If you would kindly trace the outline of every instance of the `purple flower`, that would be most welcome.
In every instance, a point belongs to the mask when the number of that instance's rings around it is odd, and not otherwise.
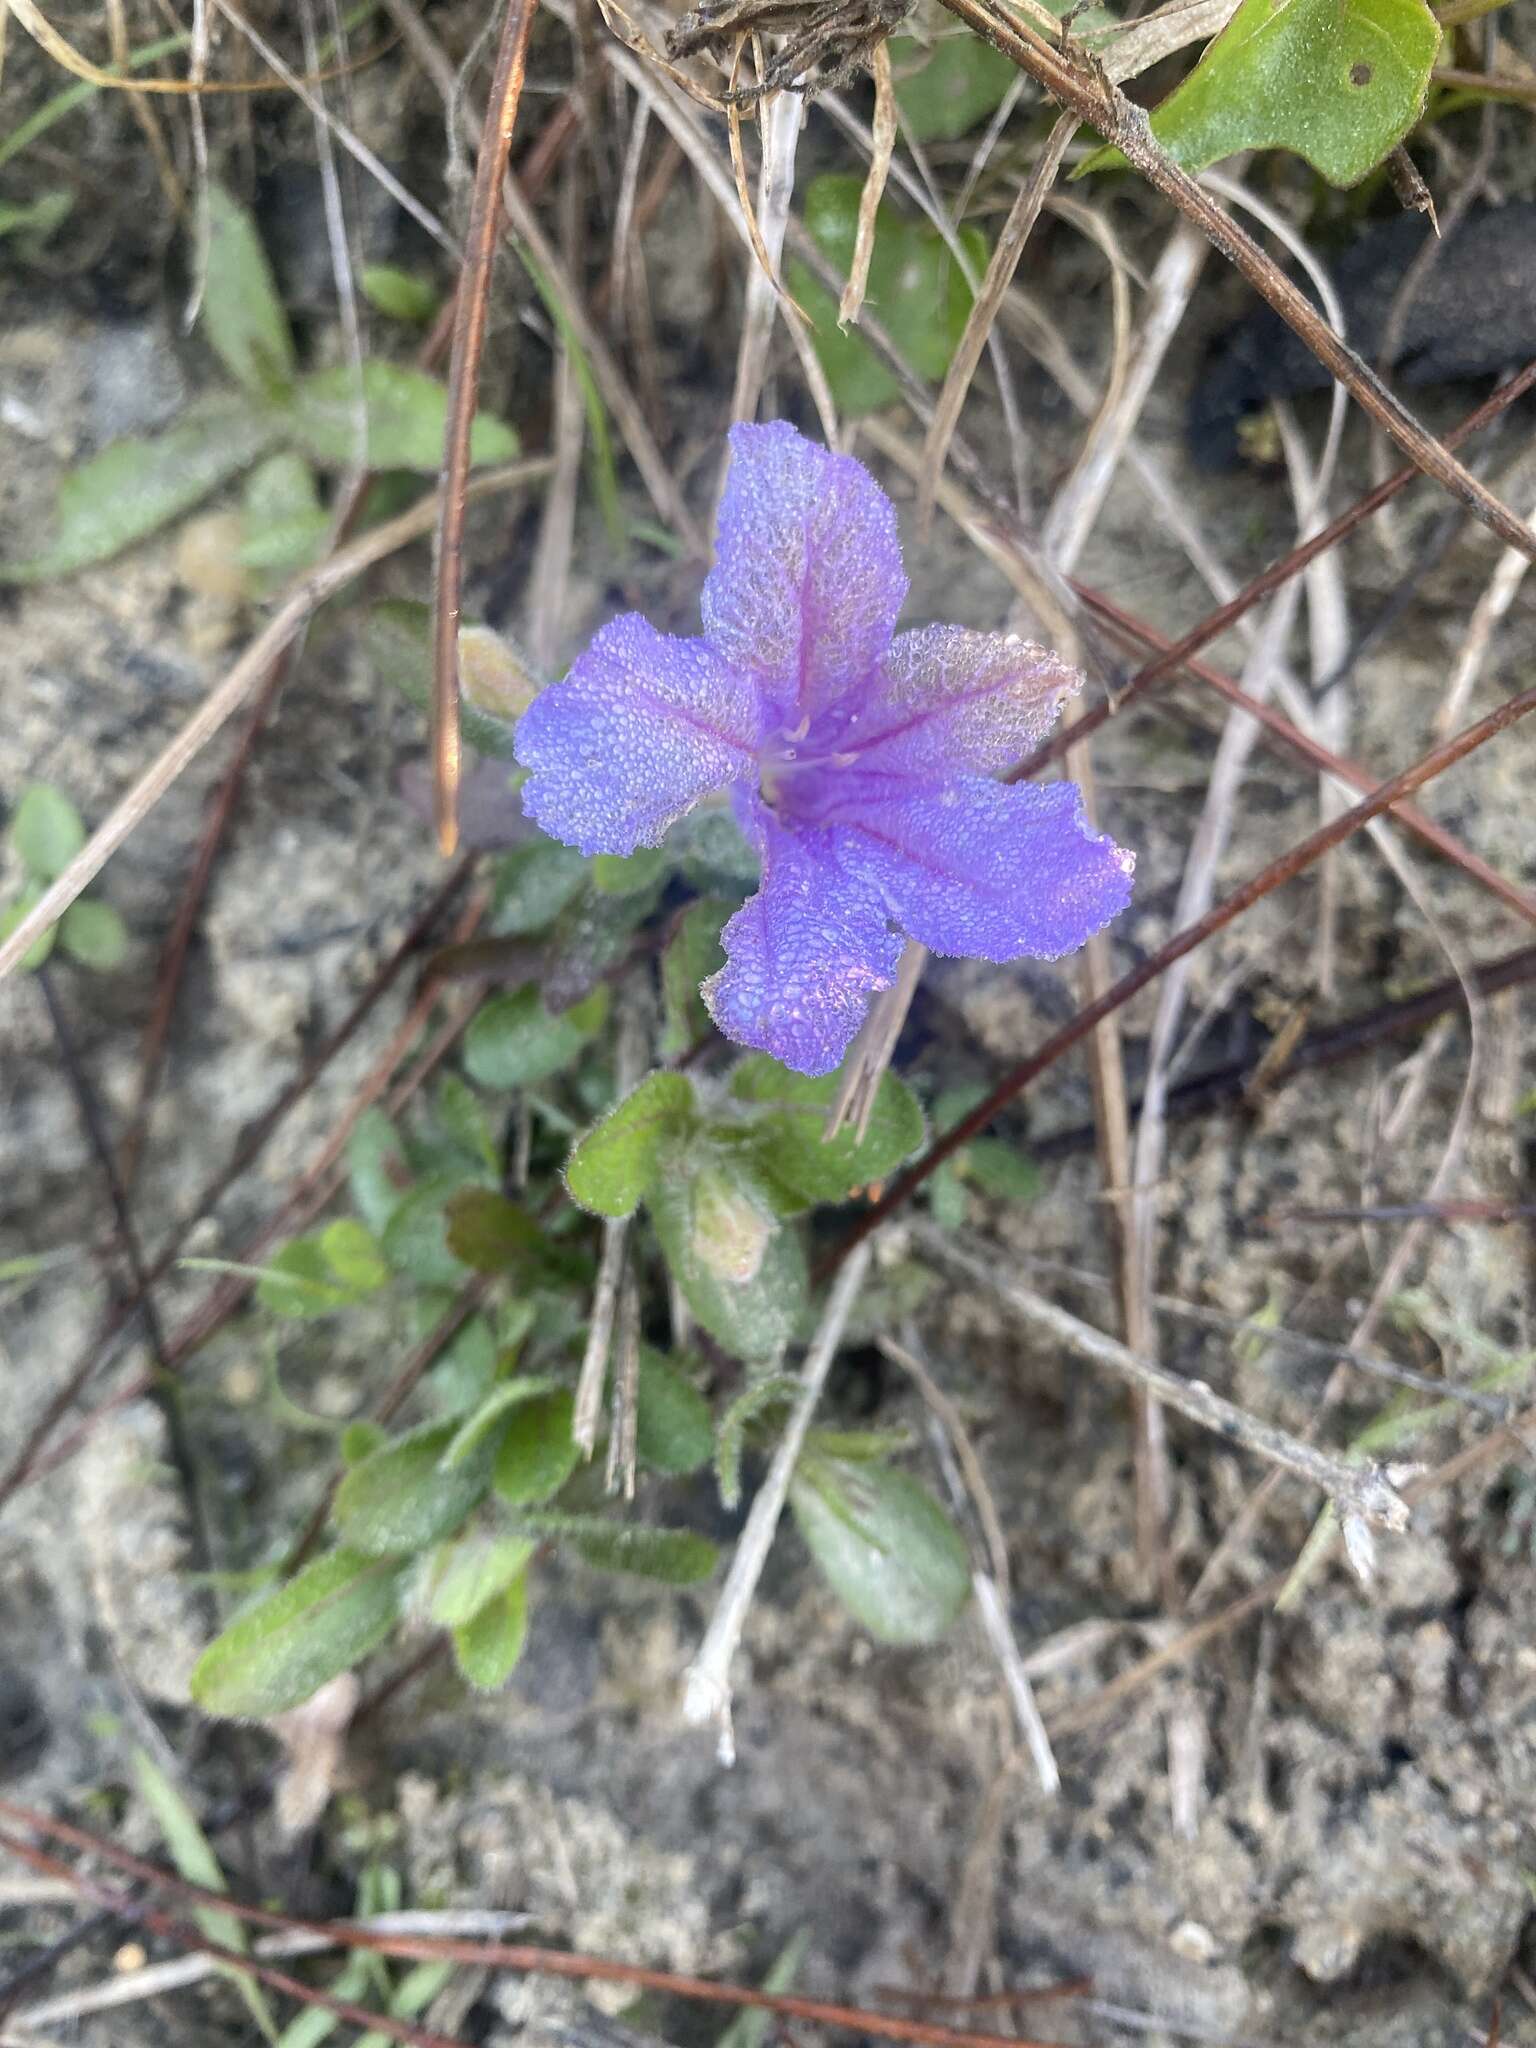
[[[713,568],[702,591],[703,639],[668,638],[631,613],[603,627],[564,680],[541,692],[516,731],[525,811],[548,833],[590,855],[657,845],[671,824],[712,793],[728,789],[740,824],[762,858],[762,887],[724,927],[727,964],[701,991],[723,1033],[809,1075],[839,1066],[875,992],[892,985],[905,935],[940,953],[1005,962],[1024,956],[1054,958],[1077,948],[1127,905],[1134,857],[1086,829],[1079,792],[1071,783],[1005,785],[992,778],[1038,744],[1081,677],[1048,651],[1010,636],[939,625],[892,636],[907,591],[892,505],[862,465],[778,424],[736,426]]]

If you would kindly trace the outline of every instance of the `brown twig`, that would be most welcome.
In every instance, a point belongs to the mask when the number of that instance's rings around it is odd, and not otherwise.
[[[198,1908],[215,1907],[255,1926],[286,1933],[309,1933],[342,1950],[361,1950],[400,1960],[457,1962],[473,1966],[614,1983],[709,2004],[763,2011],[884,2039],[911,2042],[922,2048],[1050,2048],[1050,2044],[965,2030],[797,1996],[624,1963],[611,1958],[521,1944],[379,1933],[345,1921],[315,1921],[251,1906],[227,1894],[208,1891],[74,1825],[7,1800],[0,1800],[0,1814],[10,1825],[67,1844]],[[35,1865],[42,1853],[14,1836],[4,1836],[0,1846]],[[50,1875],[65,1875],[84,1892],[88,1882],[50,1858]],[[234,1951],[227,1952],[231,1966],[248,1969],[265,1967]],[[362,2023],[380,2024],[372,2014]],[[204,1947],[200,1938],[185,1945]],[[176,1924],[175,1939],[185,1938]]]
[[[436,830],[442,854],[452,856],[458,841],[457,799],[461,768],[458,655],[467,484],[471,465],[471,431],[476,408],[502,190],[523,83],[528,43],[537,0],[507,0],[472,194],[470,221],[456,299],[441,496],[436,533],[436,567],[433,618],[433,673],[430,732]]]

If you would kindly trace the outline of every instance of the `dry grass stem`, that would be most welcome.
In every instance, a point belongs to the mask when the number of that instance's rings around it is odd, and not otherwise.
[[[1319,1450],[1279,1428],[1252,1416],[1202,1383],[1182,1379],[1001,1274],[996,1263],[967,1252],[928,1223],[912,1225],[915,1240],[923,1256],[950,1273],[963,1276],[1012,1311],[1022,1321],[1150,1393],[1201,1426],[1321,1488],[1344,1512],[1355,1513],[1391,1531],[1400,1532],[1407,1527],[1408,1505],[1379,1468],[1368,1464],[1351,1464]]]
[[[761,1573],[776,1533],[797,1462],[817,1404],[868,1267],[870,1248],[865,1244],[845,1261],[833,1284],[800,1374],[800,1392],[752,1505],[704,1639],[684,1678],[683,1714],[692,1725],[716,1728],[721,1763],[728,1765],[734,1760],[731,1668]]]
[[[893,156],[897,133],[897,110],[888,45],[884,42],[877,44],[871,58],[875,97],[872,127],[873,148],[860,199],[853,256],[849,275],[837,311],[840,326],[857,322],[867,288],[869,269],[873,254],[877,217]]]

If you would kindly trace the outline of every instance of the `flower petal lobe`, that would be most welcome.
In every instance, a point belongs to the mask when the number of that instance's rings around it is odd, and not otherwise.
[[[977,778],[862,803],[836,827],[838,857],[846,871],[879,890],[900,928],[937,953],[1005,962],[1022,957],[1056,958],[1077,948],[1127,906],[1134,857],[1088,828],[1078,788],[1069,783],[1005,785]]]
[[[731,669],[704,641],[664,637],[636,613],[616,618],[600,631],[563,680],[542,690],[519,722],[515,738],[516,759],[531,775],[523,790],[523,810],[546,832],[588,854],[623,854],[659,844],[668,827],[704,796],[753,774],[763,718],[758,692],[750,678]]]
[[[732,460],[720,509],[716,560],[701,597],[705,636],[730,665],[758,675],[788,724],[829,710],[863,687],[888,647],[907,589],[892,503],[860,463],[807,440],[784,422],[739,425],[731,431]]]
[[[868,698],[845,734],[844,743],[866,768],[948,780],[959,774],[991,774],[1013,766],[1046,738],[1063,701],[1081,686],[1082,675],[1047,649],[1011,634],[983,633],[952,625],[933,625],[899,635],[884,658]]]
[[[758,833],[764,854],[762,888],[728,921],[721,936],[728,962],[700,991],[719,1029],[733,1041],[768,1053],[798,1072],[820,1076],[840,1066],[875,991],[892,986],[902,948],[878,893],[840,870],[830,833],[787,832],[765,812],[758,810]]]

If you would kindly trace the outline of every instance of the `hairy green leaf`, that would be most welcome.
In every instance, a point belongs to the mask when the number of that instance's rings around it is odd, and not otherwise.
[[[912,1092],[890,1072],[882,1076],[865,1136],[861,1139],[846,1125],[830,1143],[823,1136],[827,1114],[841,1081],[837,1074],[813,1079],[790,1071],[765,1054],[742,1060],[731,1077],[731,1094],[738,1100],[764,1106],[756,1125],[753,1158],[789,1210],[842,1199],[858,1187],[883,1180],[921,1145],[925,1131],[922,1113]]]
[[[696,1583],[710,1575],[718,1559],[718,1548],[704,1536],[688,1531],[614,1522],[593,1516],[544,1513],[522,1517],[526,1527],[570,1545],[584,1561],[599,1569],[623,1572],[675,1585]]]
[[[348,1471],[336,1493],[330,1516],[348,1547],[374,1555],[410,1555],[437,1543],[460,1527],[489,1489],[493,1446],[482,1443],[452,1468],[444,1469],[443,1458],[456,1432],[451,1422],[427,1424],[395,1439]]]
[[[511,1089],[535,1084],[562,1070],[576,1059],[607,1019],[611,994],[605,985],[570,1009],[553,1016],[545,1008],[537,988],[529,987],[492,999],[481,1007],[465,1036],[464,1063],[472,1079],[486,1088]]]
[[[209,1713],[234,1717],[267,1718],[302,1703],[330,1679],[359,1662],[383,1640],[399,1617],[400,1569],[397,1561],[337,1548],[312,1562],[289,1583],[242,1612],[201,1656],[191,1678],[192,1698]]]
[[[696,1471],[708,1462],[715,1445],[709,1405],[694,1383],[676,1365],[647,1348],[641,1348],[636,1417],[636,1448],[640,1463],[651,1470],[678,1476]]]
[[[363,363],[360,384],[349,364],[314,372],[299,380],[286,413],[293,435],[311,457],[324,467],[348,468],[361,458],[372,470],[404,469],[435,476],[441,468],[447,412],[447,386],[420,371],[376,358]],[[512,429],[491,415],[476,414],[471,437],[471,459],[476,465],[508,461],[517,455],[518,441]],[[365,437],[358,431],[366,420]]]
[[[520,1658],[527,1635],[527,1580],[521,1575],[487,1600],[469,1620],[452,1630],[453,1657],[460,1672],[477,1690],[495,1691],[507,1682]]]
[[[649,1190],[668,1141],[686,1135],[694,1115],[694,1090],[687,1076],[658,1070],[648,1075],[572,1149],[565,1171],[566,1185],[573,1199],[585,1209],[610,1217],[628,1216]]]
[[[509,1426],[501,1436],[495,1458],[494,1485],[499,1496],[513,1506],[537,1505],[558,1494],[575,1468],[581,1454],[572,1436],[573,1398],[568,1389],[560,1388],[523,1401],[513,1410]]]
[[[14,849],[32,879],[46,884],[56,880],[86,843],[86,832],[83,820],[73,802],[63,792],[48,784],[31,784],[22,795],[12,817],[9,835]]]
[[[855,1463],[809,1455],[802,1457],[791,1485],[790,1499],[796,1522],[822,1574],[854,1616],[879,1640],[904,1644],[933,1642],[956,1620],[970,1594],[971,1570],[964,1538],[927,1491],[905,1472],[879,1463]]]
[[[488,1602],[524,1575],[537,1546],[533,1538],[520,1534],[507,1535],[476,1531],[462,1536],[436,1553],[427,1568],[425,1583],[426,1607],[431,1619],[445,1627],[461,1627],[470,1622]]]
[[[237,384],[255,399],[281,397],[291,385],[295,369],[294,347],[286,315],[278,297],[270,266],[251,218],[222,186],[215,183],[208,189],[208,239],[201,321],[209,343]]]
[[[123,963],[129,950],[129,935],[123,920],[114,907],[96,898],[87,897],[78,900],[65,911],[59,927],[59,939],[64,951],[80,965],[99,972],[113,971]]]

